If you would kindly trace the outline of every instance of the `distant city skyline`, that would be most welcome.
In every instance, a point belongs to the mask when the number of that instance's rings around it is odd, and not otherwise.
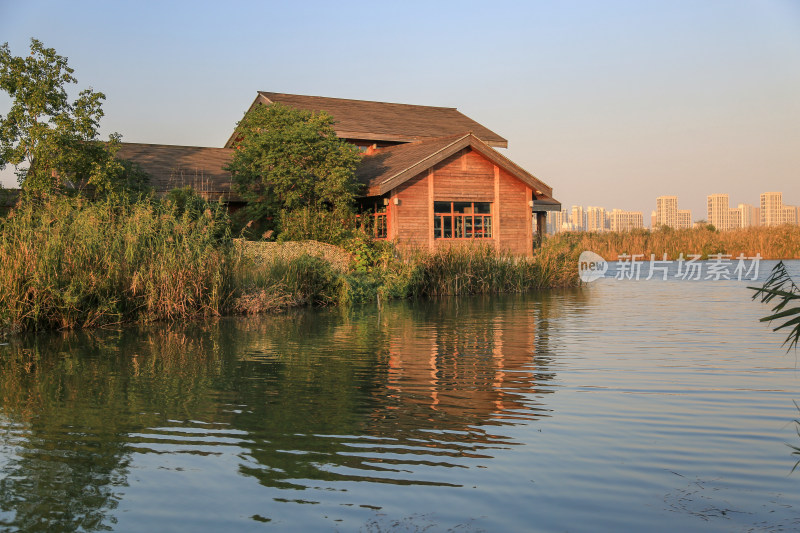
[[[657,197],[649,217],[645,217],[643,211],[628,211],[617,208],[610,209],[605,206],[587,206],[573,205],[568,207],[562,203],[562,211],[548,213],[547,222],[547,232],[552,234],[561,231],[625,231],[630,229],[643,227],[656,228],[666,225],[677,229],[690,228],[700,221],[704,221],[721,231],[754,226],[774,226],[784,224],[800,224],[800,201],[797,205],[784,203],[783,193],[779,191],[768,191],[760,194],[756,203],[738,203],[734,208],[730,203],[730,196],[726,193],[716,193],[706,196],[706,210],[702,213],[693,213],[687,209],[679,209],[680,199],[674,195]],[[646,218],[650,224],[643,223]]]

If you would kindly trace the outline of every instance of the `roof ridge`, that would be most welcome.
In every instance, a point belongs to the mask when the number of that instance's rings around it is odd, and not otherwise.
[[[461,133],[434,137],[419,138],[414,141],[380,147],[377,148],[376,154],[392,150],[398,150],[415,148],[422,144],[439,142],[445,139],[460,139],[468,135],[474,135],[474,132],[470,131]]]
[[[130,145],[153,146],[161,146],[165,147],[186,148],[209,149],[220,150],[232,150],[232,148],[209,146],[183,145],[176,144],[154,143],[128,142],[124,141],[120,141],[119,145]]]
[[[308,95],[267,91],[258,90],[258,94],[265,96],[270,94],[294,97],[314,98],[326,100],[336,100],[350,102],[360,102],[377,104],[398,106],[411,107],[419,107],[435,109],[457,110],[457,107],[437,106],[391,102],[346,98],[332,97],[313,95]]]

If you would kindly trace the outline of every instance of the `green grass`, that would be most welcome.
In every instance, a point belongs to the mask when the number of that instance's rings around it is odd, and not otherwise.
[[[242,254],[236,258],[232,279],[234,290],[230,311],[237,314],[255,314],[282,310],[286,308],[307,305],[315,305],[319,306],[339,303],[341,288],[344,281],[343,275],[324,259],[306,254],[290,259],[278,258],[266,261],[257,261],[252,257]]]

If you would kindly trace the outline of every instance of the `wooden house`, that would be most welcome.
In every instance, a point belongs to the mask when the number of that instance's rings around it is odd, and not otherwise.
[[[552,198],[552,189],[492,148],[472,133],[467,133],[389,147],[372,151],[365,155],[356,175],[366,186],[362,206],[371,208],[375,217],[385,217],[385,222],[375,223],[376,228],[383,229],[385,237],[404,245],[431,249],[471,241],[491,243],[498,248],[516,254],[531,254],[539,227],[544,229],[546,210],[560,209],[560,204]]]
[[[453,108],[422,106],[263,92],[259,92],[251,107],[275,103],[311,111],[325,111],[334,117],[336,135],[360,147],[364,155],[356,176],[365,187],[359,203],[363,213],[373,217],[376,237],[393,240],[400,245],[433,250],[440,247],[472,242],[488,243],[502,250],[521,255],[531,254],[536,240],[544,233],[546,211],[561,210],[550,187],[494,149],[507,147],[507,140]],[[232,155],[236,135],[234,131],[224,148],[207,148],[134,144],[124,144],[118,156],[135,161],[150,175],[157,190],[164,192],[175,187],[191,185],[208,199],[225,199],[235,208],[239,199],[231,193],[231,176],[222,168]]]

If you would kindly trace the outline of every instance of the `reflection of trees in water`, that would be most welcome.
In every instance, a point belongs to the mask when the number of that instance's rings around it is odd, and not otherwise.
[[[412,471],[417,467],[463,466],[464,457],[491,457],[491,448],[514,443],[498,433],[499,427],[547,415],[543,396],[552,391],[546,324],[551,310],[546,298],[529,297],[483,298],[386,305],[379,314],[372,308],[350,311],[301,312],[284,316],[221,320],[182,327],[131,328],[118,332],[75,333],[30,340],[0,349],[0,444],[15,450],[0,467],[0,524],[28,529],[102,529],[114,523],[113,512],[127,482],[129,464],[137,453],[194,453],[190,439],[169,439],[169,434],[199,421],[215,428],[229,428],[240,432],[241,472],[256,477],[264,485],[281,488],[305,485],[305,480],[369,480],[393,483],[426,483]],[[203,447],[215,445],[214,429],[202,435]]]
[[[129,433],[158,423],[165,404],[172,403],[172,416],[191,402],[202,379],[205,356],[192,357],[192,364],[183,364],[181,359],[189,356],[181,347],[181,335],[166,333],[140,337],[130,330],[123,333],[99,332],[37,338],[2,348],[0,352],[0,452],[9,459],[0,464],[0,525],[26,531],[107,530],[114,523],[113,510],[117,507],[119,490],[125,485],[129,460]]]
[[[108,528],[107,513],[117,507],[112,488],[125,474],[124,443],[118,437],[116,420],[107,420],[104,411],[94,408],[101,398],[111,396],[112,387],[104,381],[106,367],[99,376],[90,362],[66,354],[62,357],[46,357],[35,344],[30,349],[5,349],[0,356],[0,394],[3,416],[0,436],[7,451],[14,449],[14,456],[0,468],[0,523],[26,531],[83,530],[91,531]]]

